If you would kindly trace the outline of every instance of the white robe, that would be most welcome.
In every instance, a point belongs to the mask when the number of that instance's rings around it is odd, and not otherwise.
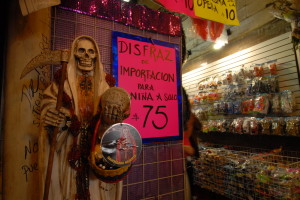
[[[76,171],[71,168],[67,158],[73,143],[73,135],[66,130],[58,133],[56,150],[54,154],[53,166],[48,200],[71,200],[75,199],[76,191]],[[89,182],[90,200],[120,200],[122,195],[122,181],[115,184],[108,184],[101,181],[95,177],[92,171],[89,172]],[[64,92],[73,100],[73,107],[76,115],[79,116],[77,86],[76,80],[77,70],[76,61],[74,57],[74,53],[75,41],[81,37],[79,37],[74,40],[72,47],[71,57],[68,64],[67,71],[67,78],[64,84]],[[48,158],[50,148],[48,138],[47,132],[42,124],[39,140],[39,160],[40,182],[42,187],[41,198],[42,199],[44,188],[46,174]],[[100,54],[98,53],[96,64],[94,71],[94,114],[96,113],[99,105],[100,97],[109,87],[105,80],[105,74],[103,70],[103,67],[100,61]],[[43,99],[41,105],[41,120],[46,113],[48,109],[56,106],[56,98],[58,91],[58,86],[54,81],[49,87],[45,89]],[[87,36],[80,36],[82,37],[86,37],[96,44],[94,40]],[[100,51],[95,44],[98,52]],[[80,139],[80,134],[77,138]]]

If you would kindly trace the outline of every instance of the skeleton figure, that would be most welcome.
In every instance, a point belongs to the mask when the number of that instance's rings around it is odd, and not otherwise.
[[[64,97],[63,108],[58,111],[55,109],[58,90],[58,85],[55,80],[44,92],[41,108],[41,117],[43,124],[39,140],[40,149],[39,162],[39,167],[41,174],[40,185],[44,185],[44,181],[45,177],[49,152],[49,148],[48,135],[51,139],[51,127],[55,126],[61,128],[57,138],[57,142],[56,151],[54,157],[49,196],[49,199],[56,200],[91,199],[100,200],[121,199],[122,187],[122,182],[111,184],[103,183],[90,173],[86,155],[89,150],[90,143],[89,143],[92,130],[91,123],[97,115],[101,96],[109,87],[105,80],[105,74],[101,60],[98,47],[94,39],[88,36],[80,36],[73,41],[71,52],[71,56],[67,68],[67,78],[64,84]],[[121,112],[120,106],[111,105],[103,108],[105,111],[105,121],[111,123],[115,123],[119,121]]]
[[[74,56],[77,58],[78,64],[78,68],[81,70],[85,71],[89,71],[93,70],[94,66],[94,63],[97,56],[95,48],[93,44],[90,40],[79,40],[77,44]]]

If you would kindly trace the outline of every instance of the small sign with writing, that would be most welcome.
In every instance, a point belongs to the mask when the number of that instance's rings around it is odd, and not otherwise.
[[[236,10],[236,5],[235,0],[194,0],[194,7],[195,15],[202,18],[222,23],[230,25],[239,25],[239,23]]]
[[[179,45],[128,34],[114,31],[113,32],[112,46],[113,50],[113,74],[117,82],[117,86],[126,90],[131,95],[131,107],[130,116],[124,122],[133,125],[139,132],[144,142],[150,142],[174,140],[178,140],[182,139],[182,119],[181,82],[180,66]]]

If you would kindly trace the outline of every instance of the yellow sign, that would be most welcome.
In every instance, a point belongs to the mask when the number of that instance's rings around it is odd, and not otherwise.
[[[236,5],[235,0],[194,0],[194,7],[195,15],[202,18],[230,25],[239,25],[239,23],[236,10]]]

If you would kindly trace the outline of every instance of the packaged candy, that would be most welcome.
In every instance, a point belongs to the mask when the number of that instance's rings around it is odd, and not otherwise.
[[[207,102],[207,92],[203,91],[202,91],[198,93],[199,102]]]
[[[252,87],[253,89],[253,82],[251,80],[247,80],[246,87],[246,95],[248,96],[252,96],[253,94]]]
[[[238,76],[238,72],[237,71],[233,71],[232,74],[232,83],[234,84],[238,84],[238,81],[239,77]]]
[[[253,65],[246,65],[248,66],[243,66],[244,70],[244,75],[246,79],[253,79],[254,77],[254,72]]]
[[[219,113],[222,114],[226,115],[228,112],[228,106],[227,102],[221,102],[220,104],[220,108]]]
[[[223,121],[225,120],[217,120],[217,131],[221,132],[225,132],[226,131],[223,127]]]
[[[204,133],[208,133],[209,131],[208,125],[207,121],[202,121],[202,132]]]
[[[242,103],[239,99],[238,101],[234,101],[233,104],[233,113],[236,114],[240,114],[242,111]]]
[[[260,77],[264,76],[264,64],[257,64],[253,65],[254,72],[254,76],[256,77]]]
[[[216,116],[217,115],[220,113],[220,103],[214,103],[213,106],[214,108],[213,112]]]
[[[226,74],[227,85],[228,84],[232,84],[233,82],[233,76],[231,71],[228,71]]]
[[[234,93],[235,99],[239,99],[244,97],[245,95],[245,88],[240,85],[237,85],[234,90]]]
[[[248,101],[249,100],[246,100],[242,101],[242,114],[249,114]]]
[[[273,118],[272,121],[272,126],[271,127],[273,136],[274,135],[281,135],[281,132],[279,123],[278,118]]]
[[[234,91],[235,89],[235,85],[227,85],[229,86],[225,89],[227,90],[223,92],[226,93],[227,97],[224,99],[227,101],[231,100],[235,100],[235,95]]]
[[[256,97],[255,102],[255,103],[253,111],[257,113],[264,114],[268,114],[270,105],[269,100],[269,95],[263,95]]]
[[[200,108],[195,112],[197,117],[200,121],[207,121],[208,119],[208,111],[206,106],[200,106],[202,107],[198,107]]]
[[[224,132],[230,132],[231,131],[230,128],[231,125],[233,120],[229,119],[225,119],[225,121],[224,119],[222,125],[224,130],[226,131]]]
[[[288,90],[286,90],[281,93],[281,108],[283,113],[290,113],[294,112],[296,104],[295,98],[294,94],[290,91]]]
[[[238,79],[237,77],[237,83],[240,84],[244,84],[245,82],[245,71],[243,66],[241,66],[238,71],[237,74]]]
[[[264,119],[260,119],[260,122],[262,130],[262,132],[261,130],[262,134],[269,135],[271,135],[271,130],[272,122],[271,118],[262,118]]]
[[[251,119],[249,118],[244,118],[243,122],[242,129],[243,134],[250,134],[250,123]]]
[[[250,126],[249,131],[251,135],[258,135],[260,130],[259,126],[260,126],[259,120],[253,117],[250,118],[250,122],[249,124]]]
[[[216,91],[217,92],[213,92],[209,93],[209,95],[208,99],[212,100],[210,101],[215,101],[220,99],[221,98],[221,94],[220,94]]]
[[[195,95],[193,99],[193,100],[195,103],[200,102],[200,96],[199,95]]]
[[[265,93],[269,93],[268,86],[269,83],[267,78],[263,77],[255,77],[252,81],[252,95]]]
[[[238,119],[234,119],[232,123],[233,127],[233,132],[238,134],[242,134],[243,132],[243,118],[236,118]]]
[[[210,104],[208,104],[207,107],[207,111],[209,116],[215,115],[215,109],[214,105]]]
[[[234,106],[233,102],[226,102],[226,103],[228,106],[227,105],[228,109],[227,114],[229,115],[234,114]]]
[[[222,85],[222,79],[220,75],[217,75],[215,78],[215,82],[217,83],[217,87],[223,86]]]
[[[216,131],[221,132],[222,128],[222,121],[220,120],[216,120]]]
[[[280,101],[281,103],[280,98],[280,94],[278,93],[274,94],[273,93],[271,100],[271,109],[272,113],[281,113],[281,108]]]
[[[223,91],[223,95],[222,95],[224,100],[226,101],[230,100],[230,93],[231,95],[230,91],[230,87],[228,86],[226,86]]]
[[[264,92],[269,93],[275,93],[279,92],[279,88],[278,77],[276,76],[270,76],[272,77],[267,77],[265,78],[266,82],[265,85],[266,83],[265,89],[266,87],[266,91]]]
[[[251,95],[254,95],[259,93],[261,85],[261,80],[262,78],[261,77],[257,78],[257,77],[253,79],[251,85],[252,85],[251,90]]]
[[[217,124],[215,120],[209,120],[208,123],[208,130],[209,132],[213,132],[217,131]]]
[[[269,81],[268,77],[264,77],[260,79],[260,83],[258,92],[261,94],[264,93],[270,93],[270,90],[268,86],[269,86]]]
[[[300,126],[299,128],[300,122],[300,118],[298,117],[288,117],[290,118],[286,118],[286,134],[292,136],[299,136],[300,134],[299,130]]]
[[[220,80],[221,81],[223,85],[228,85],[229,84],[227,78],[227,74],[225,73],[221,75]]]
[[[207,87],[207,82],[208,84],[207,79],[202,79],[204,80],[199,81],[198,85],[198,89],[201,91],[205,90]]]
[[[275,135],[285,135],[286,133],[285,134],[286,123],[284,119],[285,118],[273,118],[272,123],[272,134]]]
[[[239,85],[244,84],[245,80],[245,73],[243,68],[239,68],[239,69],[233,72],[233,84],[235,84]]]
[[[242,101],[242,114],[248,114],[253,113],[254,105],[254,99],[250,99]]]
[[[218,85],[217,86],[217,81],[216,77],[209,77],[208,82],[208,88],[213,89],[217,89]]]
[[[275,60],[267,62],[268,68],[271,75],[277,75],[277,60]]]

